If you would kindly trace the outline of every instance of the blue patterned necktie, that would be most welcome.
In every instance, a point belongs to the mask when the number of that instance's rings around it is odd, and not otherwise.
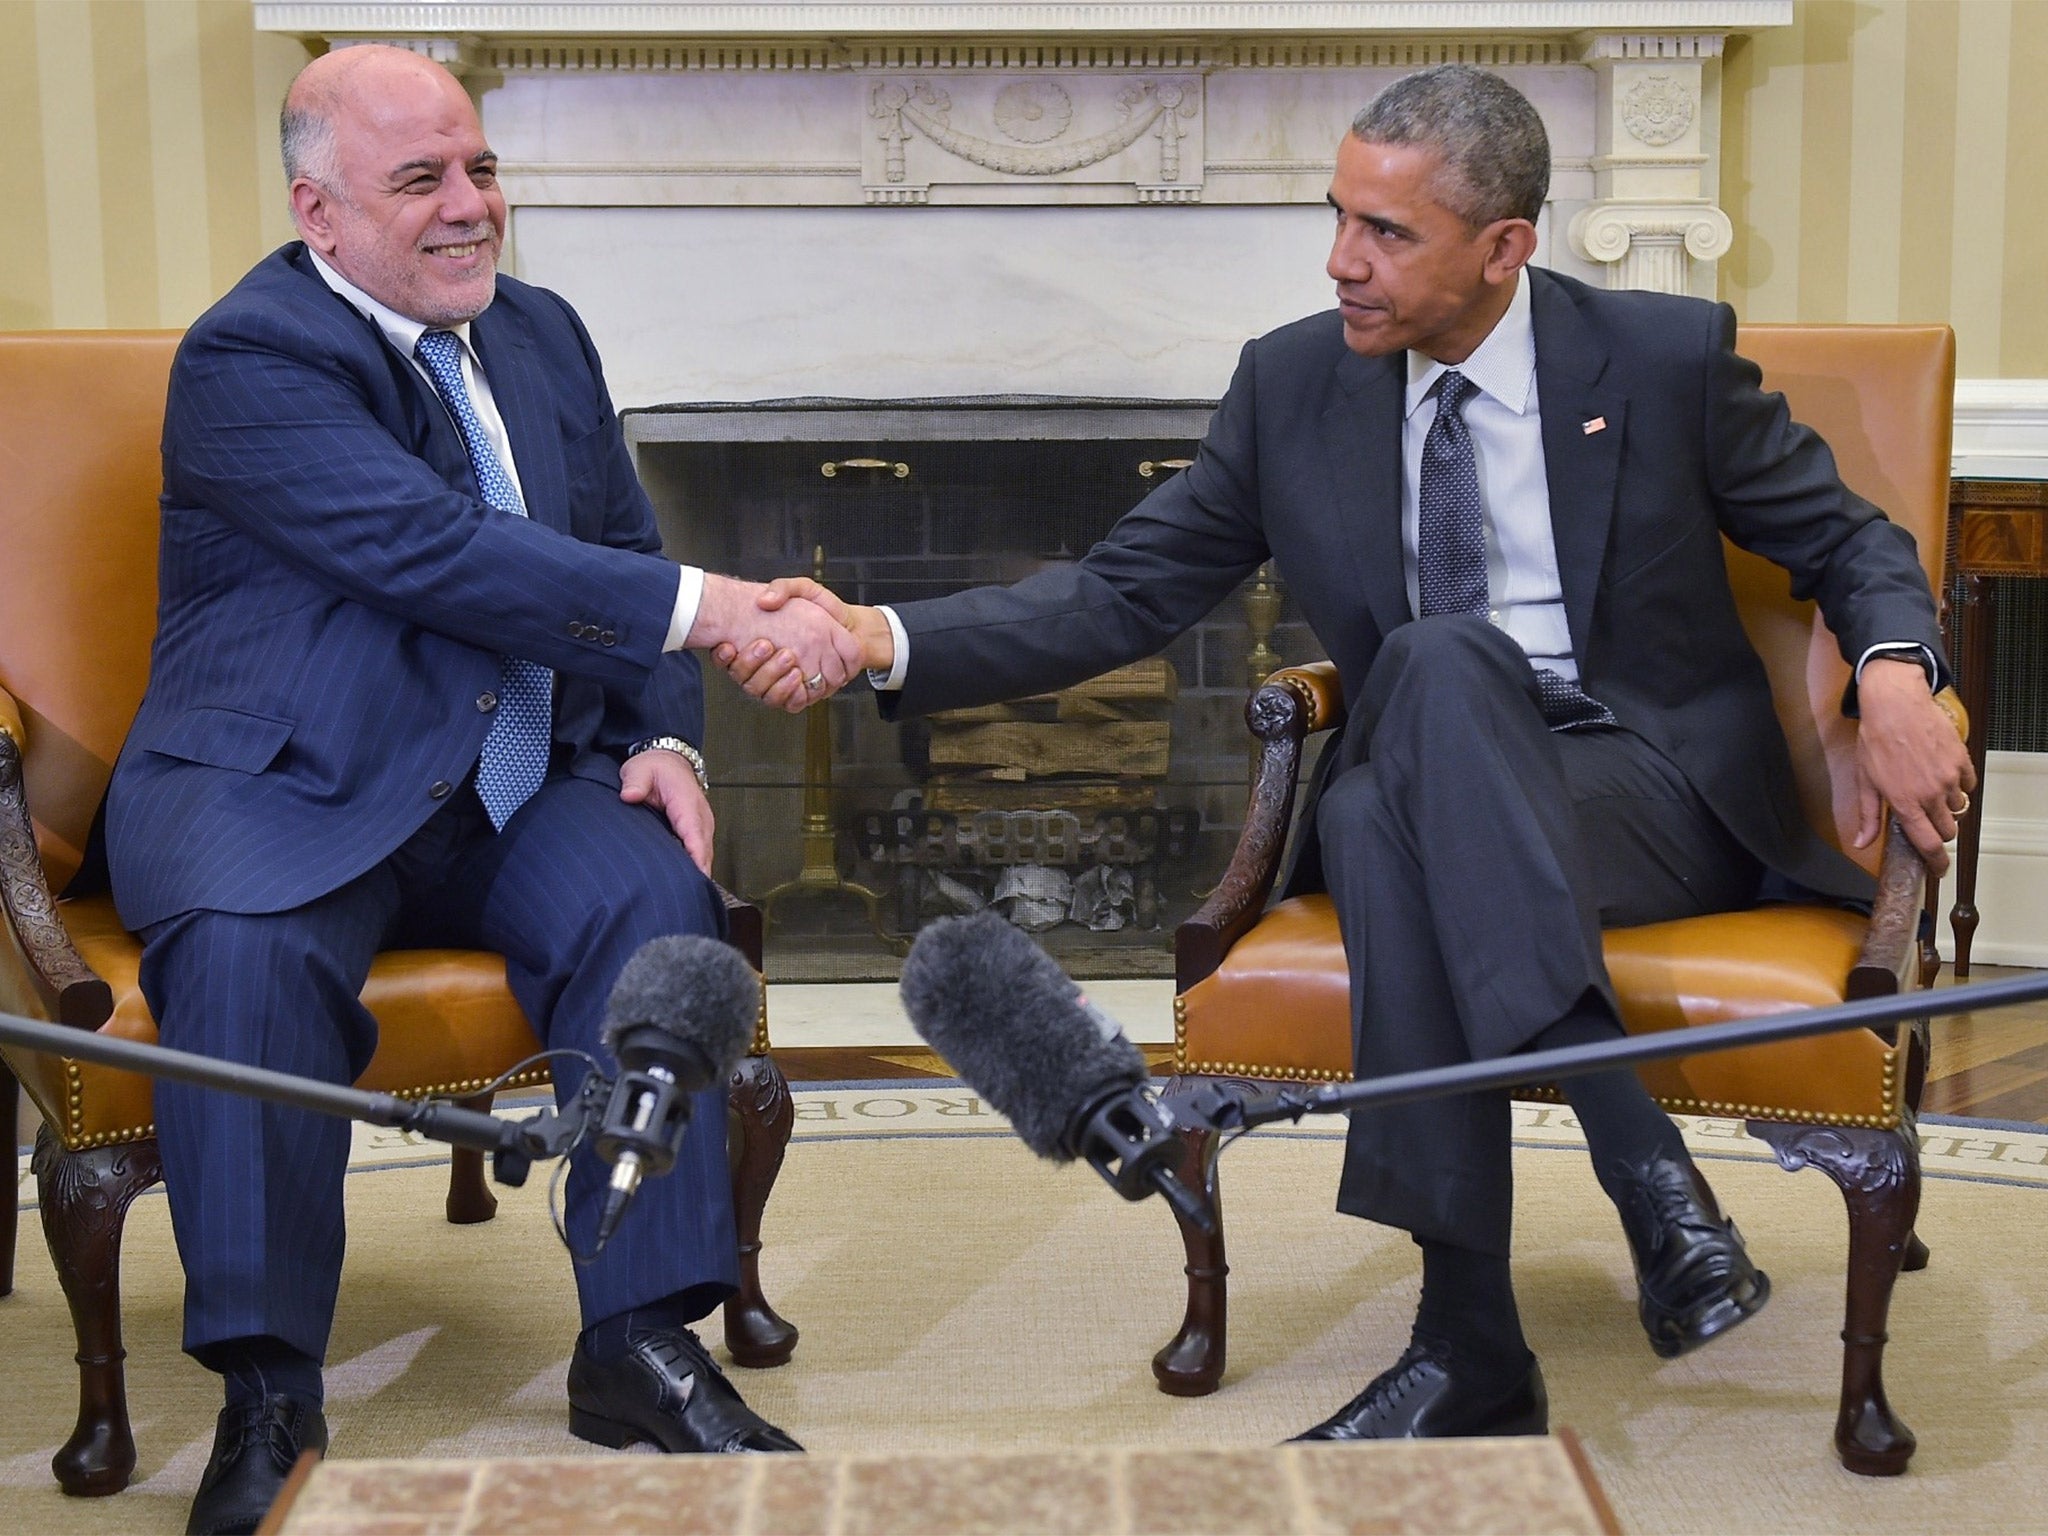
[[[1441,375],[1435,415],[1425,437],[1418,489],[1417,571],[1420,616],[1443,614],[1486,615],[1489,607],[1483,513],[1470,431],[1461,414],[1464,401],[1475,386],[1454,368]],[[1571,681],[1545,667],[1536,670],[1545,721],[1553,731],[1617,724],[1610,711]]]
[[[535,662],[503,655],[496,713],[482,747],[476,773],[476,791],[495,829],[501,830],[516,810],[538,789],[545,776],[551,743],[553,672]],[[460,431],[483,498],[491,508],[524,518],[527,514],[519,492],[490,444],[464,383],[461,365],[462,341],[451,331],[434,329],[422,333],[415,350]]]

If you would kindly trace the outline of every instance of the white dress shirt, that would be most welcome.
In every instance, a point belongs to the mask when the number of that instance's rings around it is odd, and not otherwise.
[[[415,353],[420,336],[431,327],[400,314],[356,287],[308,247],[308,253],[326,284],[378,327],[385,339],[432,386],[433,380]],[[524,502],[525,494],[508,434],[491,389],[471,342],[468,322],[446,328],[459,339],[463,380],[473,407],[494,453]],[[702,595],[704,574],[700,568],[681,565],[676,600],[663,649],[668,652],[682,648],[695,619]]]
[[[1465,361],[1449,366],[1412,349],[1406,354],[1407,376],[1403,430],[1402,531],[1404,576],[1411,614],[1420,612],[1418,562],[1419,484],[1425,440],[1437,413],[1437,381],[1453,365],[1475,388],[1465,396],[1462,414],[1472,442],[1484,519],[1490,621],[1517,641],[1534,664],[1575,682],[1579,672],[1570,639],[1555,548],[1542,439],[1528,283],[1519,280],[1506,313]]]

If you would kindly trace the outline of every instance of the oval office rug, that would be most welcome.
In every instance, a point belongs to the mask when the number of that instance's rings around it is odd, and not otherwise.
[[[1155,1390],[1148,1360],[1179,1322],[1182,1250],[1163,1203],[1125,1204],[1087,1169],[1038,1163],[967,1088],[926,1080],[798,1090],[796,1133],[766,1222],[763,1268],[770,1301],[803,1330],[794,1361],[780,1370],[732,1373],[751,1403],[815,1450],[1275,1443],[1325,1415],[1399,1354],[1416,1301],[1418,1258],[1408,1238],[1333,1213],[1342,1128],[1334,1121],[1261,1131],[1226,1152],[1222,1167],[1232,1270],[1230,1370],[1216,1395],[1187,1401]],[[1921,1232],[1934,1253],[1929,1269],[1901,1277],[1891,1310],[1888,1395],[1921,1444],[1903,1479],[1862,1479],[1841,1470],[1829,1444],[1839,1380],[1845,1220],[1838,1190],[1818,1172],[1786,1173],[1732,1121],[1688,1121],[1688,1140],[1775,1289],[1764,1313],[1694,1356],[1658,1361],[1636,1325],[1628,1251],[1564,1109],[1517,1105],[1517,1273],[1526,1331],[1546,1370],[1554,1422],[1576,1430],[1625,1529],[1636,1531],[2048,1531],[2048,1131],[1979,1122],[1926,1123]],[[567,1435],[561,1386],[577,1322],[569,1266],[548,1223],[544,1169],[483,1227],[450,1228],[441,1217],[444,1159],[431,1147],[359,1126],[349,1196],[350,1248],[328,1374],[331,1455],[352,1458],[605,1454]],[[123,1261],[129,1390],[140,1459],[133,1488],[109,1500],[64,1499],[47,1471],[76,1406],[70,1323],[31,1209],[23,1209],[16,1293],[0,1302],[9,1371],[0,1431],[0,1512],[8,1529],[90,1532],[178,1531],[209,1448],[218,1400],[214,1380],[177,1352],[181,1284],[160,1190],[133,1207]]]

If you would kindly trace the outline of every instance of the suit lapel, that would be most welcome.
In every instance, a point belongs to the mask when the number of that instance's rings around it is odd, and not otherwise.
[[[1616,503],[1619,467],[1626,426],[1626,396],[1599,383],[1607,365],[1607,352],[1590,332],[1562,288],[1539,271],[1530,272],[1542,438],[1554,541],[1571,640],[1581,664],[1585,663],[1591,620]]]
[[[1412,618],[1407,596],[1402,541],[1402,418],[1404,374],[1402,355],[1371,359],[1347,351],[1337,365],[1338,398],[1321,419],[1321,431],[1330,466],[1338,521],[1359,575],[1360,587],[1373,620],[1383,635]]]
[[[518,319],[502,302],[494,304],[472,322],[471,335],[510,441],[522,495],[530,519],[561,531],[569,531],[566,476],[560,433],[543,371]]]

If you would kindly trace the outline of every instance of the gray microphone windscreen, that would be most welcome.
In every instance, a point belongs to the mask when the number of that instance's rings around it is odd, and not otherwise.
[[[752,1041],[760,1007],[760,977],[734,947],[717,939],[694,935],[672,935],[649,940],[626,962],[608,997],[603,1028],[603,1040],[629,1068],[642,1064],[626,1060],[628,1054],[646,1048],[645,1026],[699,1053],[711,1076],[697,1088],[722,1079],[735,1068]]]
[[[1077,1117],[1107,1090],[1141,1084],[1148,1074],[1142,1052],[1088,1005],[1058,965],[1030,938],[995,913],[985,911],[969,917],[940,919],[922,930],[905,962],[900,987],[903,1004],[919,1034],[964,1080],[1010,1120],[1020,1139],[1040,1156],[1064,1162],[1076,1155],[1067,1138]]]

